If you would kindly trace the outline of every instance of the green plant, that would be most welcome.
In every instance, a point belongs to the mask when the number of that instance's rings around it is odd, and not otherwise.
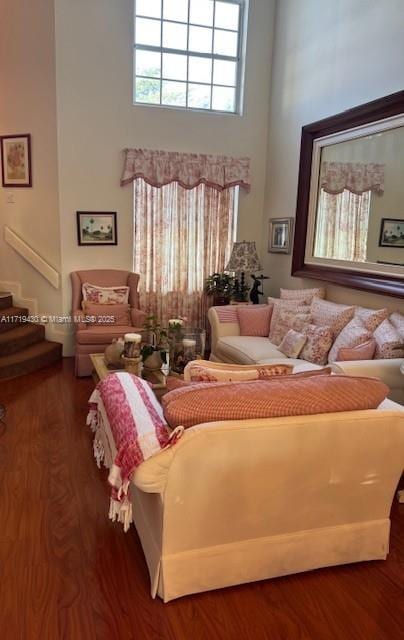
[[[205,281],[205,293],[208,295],[227,298],[230,299],[233,291],[234,281],[234,277],[229,274],[225,272],[220,273],[215,273],[207,277]]]

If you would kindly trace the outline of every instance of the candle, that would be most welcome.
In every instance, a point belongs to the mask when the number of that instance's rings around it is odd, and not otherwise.
[[[132,333],[128,333],[124,335],[124,354],[126,358],[140,358],[140,345],[142,338],[141,334]]]
[[[196,340],[190,339],[186,339],[186,338],[182,340],[183,347],[186,348],[196,347]]]
[[[129,342],[140,343],[142,339],[142,337],[140,334],[132,333],[128,333],[124,335],[124,340],[125,342]]]

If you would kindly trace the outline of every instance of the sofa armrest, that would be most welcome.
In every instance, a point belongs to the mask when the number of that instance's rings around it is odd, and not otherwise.
[[[216,346],[219,339],[225,336],[240,336],[240,328],[237,320],[236,309],[230,305],[228,310],[226,306],[226,311],[229,311],[230,321],[226,320],[225,322],[221,321],[217,312],[216,307],[211,307],[208,311],[207,315],[211,329],[211,350],[213,354],[216,350]],[[234,318],[230,317],[234,314]]]
[[[148,315],[147,313],[137,308],[132,307],[130,310],[131,322],[133,326],[138,328],[143,327],[144,324]]]
[[[79,331],[84,330],[87,328],[87,324],[85,320],[85,314],[83,310],[75,310],[77,311],[73,311],[73,320],[75,331]]]
[[[391,390],[390,398],[395,400],[402,401],[404,394],[404,375],[401,373],[400,368],[404,362],[404,358],[396,358],[392,359],[386,359],[347,361],[331,363],[332,370],[336,373],[340,373],[352,376],[367,376],[376,377],[382,380]]]

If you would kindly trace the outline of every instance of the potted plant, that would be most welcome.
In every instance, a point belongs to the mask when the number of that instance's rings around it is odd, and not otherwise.
[[[232,296],[234,283],[234,278],[229,273],[223,272],[221,273],[214,273],[206,278],[205,283],[205,293],[209,296],[213,296],[213,305],[221,305],[228,304]]]
[[[151,370],[157,370],[161,369],[162,365],[167,363],[167,354],[168,348],[167,331],[163,329],[155,316],[152,315],[147,317],[143,326],[144,332],[147,336],[146,340],[141,349],[141,355],[144,368]]]

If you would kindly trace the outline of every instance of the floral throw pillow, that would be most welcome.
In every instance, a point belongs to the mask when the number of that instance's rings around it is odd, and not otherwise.
[[[111,287],[101,287],[87,283],[83,283],[82,288],[83,301],[86,301],[98,304],[128,304],[129,296],[129,286]]]
[[[273,310],[270,327],[269,338],[274,345],[279,346],[286,333],[292,328],[298,331],[298,326],[294,326],[294,321],[298,313],[302,324],[303,322],[303,318],[301,318],[301,314],[306,314],[305,320],[307,321],[310,317],[310,307],[307,305],[303,305],[300,301],[292,300],[280,300],[269,298],[268,302],[273,305]]]
[[[393,312],[395,313],[392,313],[389,319],[391,323],[397,331],[401,338],[404,340],[404,315],[398,312]]]
[[[280,298],[286,300],[299,300],[303,303],[311,304],[312,300],[315,298],[325,299],[325,289],[321,287],[318,288],[292,290],[294,289],[280,289]]]
[[[331,330],[333,336],[335,339],[342,330],[354,316],[355,310],[355,306],[349,306],[319,299],[313,299],[311,306],[312,322],[316,326],[321,327],[328,326]]]
[[[290,329],[285,336],[279,346],[279,350],[283,353],[290,358],[298,358],[301,351],[305,344],[307,340],[307,336],[292,329]]]
[[[354,318],[360,321],[364,327],[373,333],[378,326],[388,317],[389,313],[387,307],[379,310],[374,310],[361,307],[357,307],[355,311]]]
[[[352,348],[370,340],[372,336],[371,332],[363,326],[361,322],[354,317],[342,330],[341,332],[337,337],[329,353],[328,362],[335,362],[338,358],[338,354],[341,348]]]
[[[375,331],[373,335],[376,341],[376,349],[374,358],[379,359],[400,358],[404,357],[404,338],[401,337],[397,330],[387,318],[381,324]]]
[[[333,336],[331,328],[326,326],[318,326],[311,324],[306,332],[307,338],[306,342],[300,354],[300,358],[314,364],[323,365],[327,364],[327,357],[333,342]]]

